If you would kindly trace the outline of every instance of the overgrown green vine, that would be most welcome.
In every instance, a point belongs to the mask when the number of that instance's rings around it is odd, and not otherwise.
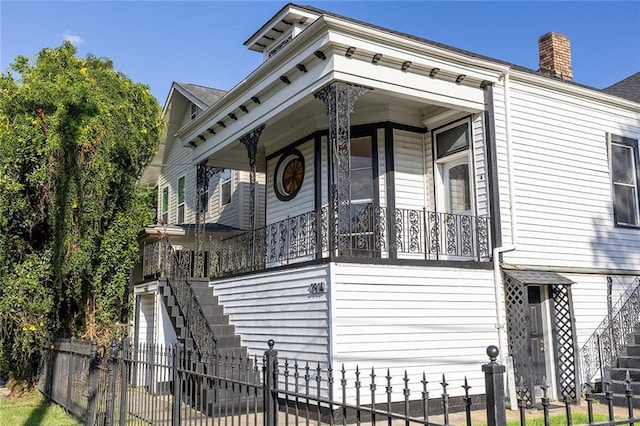
[[[67,42],[58,48],[42,50],[33,61],[19,56],[0,80],[0,373],[9,374],[19,380],[33,380],[40,352],[53,336],[74,336],[107,340],[124,332],[131,313],[128,276],[137,255],[136,235],[141,228],[153,220],[148,195],[135,187],[144,167],[154,155],[163,128],[160,107],[145,85],[135,83],[114,68],[110,60],[91,56],[78,58],[74,47]]]

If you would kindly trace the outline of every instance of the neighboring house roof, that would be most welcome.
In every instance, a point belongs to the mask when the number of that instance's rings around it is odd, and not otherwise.
[[[181,82],[173,82],[163,110],[164,117],[167,121],[167,127],[165,136],[160,142],[157,153],[154,157],[149,165],[145,168],[139,181],[139,185],[152,187],[157,184],[157,180],[160,175],[165,157],[168,153],[174,140],[174,136],[180,125],[184,114],[190,103],[194,103],[203,110],[207,109],[225,95],[226,91],[194,84]]]
[[[608,94],[620,97],[631,101],[640,103],[640,71],[606,88],[602,89],[602,91]]]
[[[227,91],[222,90],[199,85],[189,83],[179,82],[174,82],[175,85],[179,86],[188,92],[203,103],[206,107],[210,106],[222,97]]]

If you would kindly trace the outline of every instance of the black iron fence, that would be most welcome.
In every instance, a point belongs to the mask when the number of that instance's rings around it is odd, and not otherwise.
[[[273,223],[261,228],[220,241],[212,242],[210,249],[210,270],[213,277],[248,271],[253,271],[311,259],[331,257],[365,257],[389,259],[467,260],[490,261],[491,250],[489,220],[487,216],[462,215],[418,210],[382,207],[365,202],[364,204],[351,204],[343,209],[327,206]]]
[[[388,371],[334,369],[279,359],[272,340],[262,358],[218,354],[206,361],[179,345],[166,346],[131,345],[126,341],[112,344],[109,354],[99,357],[95,344],[75,341],[59,341],[47,354],[39,385],[43,393],[88,425],[119,425],[142,424],[237,426],[284,426],[314,423],[318,425],[381,423],[390,425],[394,422],[427,426],[454,424],[450,419],[456,403],[465,415],[460,424],[472,425],[472,409],[486,410],[487,425],[506,425],[504,381],[505,367],[496,362],[498,352],[495,346],[488,347],[489,362],[481,367],[485,378],[485,388],[472,390],[465,378],[462,397],[451,397],[445,375],[436,376],[437,392],[427,385],[435,379],[424,373],[418,383],[412,383],[408,375],[392,378]],[[599,420],[598,425],[628,424],[640,421],[634,417],[632,388],[628,381],[626,394],[628,417],[614,419],[613,393],[607,390],[603,399],[608,408],[608,421]],[[584,390],[589,424],[594,424],[593,405],[595,397],[588,385]],[[526,425],[527,402],[522,388],[518,394],[520,425]],[[544,386],[541,404],[544,423],[549,424],[550,400]],[[571,397],[563,400],[567,419],[571,419]]]

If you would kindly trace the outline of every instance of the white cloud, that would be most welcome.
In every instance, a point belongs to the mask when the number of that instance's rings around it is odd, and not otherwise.
[[[70,42],[75,46],[86,43],[86,42],[81,36],[72,34],[70,32],[66,31],[63,34],[63,39]]]

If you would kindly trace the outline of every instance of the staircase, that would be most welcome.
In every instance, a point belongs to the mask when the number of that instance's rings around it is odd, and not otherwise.
[[[640,408],[640,329],[636,329],[627,345],[622,349],[616,366],[609,368],[605,370],[605,383],[602,388],[603,393],[596,394],[596,398],[602,403],[607,403],[606,395],[604,391],[608,390],[613,392],[613,405],[617,406],[626,407],[628,403],[626,395],[627,383],[629,379],[629,386],[633,394],[632,401],[634,408]]]
[[[228,316],[223,311],[223,307],[218,303],[218,298],[213,296],[213,292],[209,285],[208,278],[190,278],[188,282],[194,294],[200,309],[204,315],[209,331],[216,341],[216,354],[224,360],[226,356],[247,359],[247,348],[241,345],[240,336],[235,333],[235,326],[230,324]],[[199,350],[196,346],[183,313],[167,279],[159,279],[159,288],[166,308],[179,340],[184,344],[185,350]],[[198,309],[194,305],[193,309]]]
[[[592,383],[593,377],[600,377],[602,386],[598,386],[594,395],[596,399],[603,403],[607,403],[607,392],[612,392],[613,405],[627,407],[628,401],[626,395],[627,385],[632,390],[632,402],[634,407],[640,408],[640,278],[636,278],[616,303],[611,311],[580,350],[580,368],[583,383]]]

